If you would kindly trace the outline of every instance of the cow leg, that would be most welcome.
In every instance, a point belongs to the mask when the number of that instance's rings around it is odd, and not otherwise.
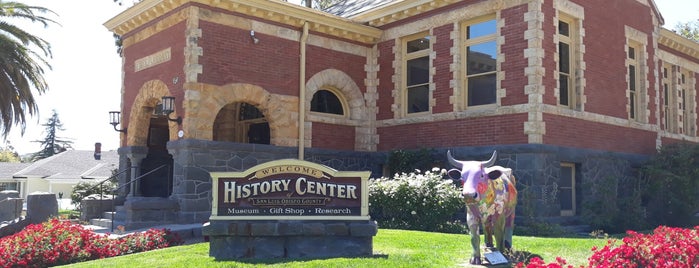
[[[484,226],[484,231],[485,245],[490,248],[494,247],[493,236],[493,227],[492,218],[490,217],[485,221]]]
[[[480,243],[480,238],[479,227],[481,223],[479,218],[480,214],[476,217],[472,212],[471,207],[467,206],[467,223],[469,231],[471,238],[472,253],[472,257],[470,260],[470,264],[479,265],[481,264]],[[477,207],[475,208],[476,214],[478,209],[477,210]]]
[[[498,217],[498,218],[494,223],[494,234],[498,251],[503,252],[504,252],[504,235],[505,229],[505,217]]]
[[[505,225],[504,243],[504,247],[508,250],[512,248],[512,240],[513,236],[514,222],[515,215],[513,212],[512,214],[508,216]]]

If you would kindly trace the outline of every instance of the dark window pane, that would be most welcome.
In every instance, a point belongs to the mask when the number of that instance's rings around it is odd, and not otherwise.
[[[637,58],[635,56],[635,48],[631,47],[629,47],[628,50],[628,57],[629,59],[633,59]]]
[[[573,171],[573,167],[571,166],[561,166],[560,174],[561,174],[559,185],[559,187],[571,188],[572,186],[572,182],[573,178],[572,177]]]
[[[667,106],[669,103],[669,93],[668,84],[664,84],[664,104]]]
[[[241,121],[259,118],[263,118],[265,116],[254,106],[246,103],[242,103],[240,107],[240,111],[239,116],[240,114],[239,120]]]
[[[248,143],[259,144],[270,144],[270,131],[269,124],[266,122],[262,123],[250,124],[247,135],[248,137]]]
[[[561,42],[559,42],[559,72],[570,74],[570,48],[568,44]]]
[[[572,200],[572,189],[559,189],[559,197],[561,208],[559,209],[564,210],[571,210],[573,209]]]
[[[419,86],[408,88],[408,113],[424,112],[429,110],[429,89],[427,85]]]
[[[422,50],[428,49],[430,48],[430,44],[429,37],[424,37],[409,41],[406,44],[407,48],[406,49],[407,53],[410,53]]]
[[[635,66],[633,65],[629,65],[629,90],[632,91],[636,91],[636,73]]]
[[[558,29],[559,33],[560,34],[566,36],[570,36],[569,33],[569,24],[565,22],[561,21],[559,21]]]
[[[560,96],[559,104],[567,106],[569,105],[569,76],[564,74],[560,74],[559,77],[559,98]]]
[[[429,57],[422,57],[414,59],[407,61],[407,85],[410,86],[415,85],[424,84],[429,82]]]
[[[630,96],[630,118],[635,118],[636,113],[635,112],[636,102],[636,98],[635,93],[631,93]]]
[[[471,77],[468,78],[468,106],[474,106],[487,104],[491,104],[496,102],[496,74],[493,74]]]
[[[467,39],[471,39],[487,35],[496,33],[496,23],[495,19],[494,19],[486,21],[467,26]]]
[[[496,70],[496,43],[497,42],[493,41],[488,42],[476,45],[470,46],[467,49],[467,58],[468,62],[467,71],[467,75],[471,75],[488,72],[492,72]]]
[[[330,91],[326,90],[318,90],[314,95],[311,102],[311,111],[324,113],[328,113],[342,115],[344,114],[341,102],[335,94]]]

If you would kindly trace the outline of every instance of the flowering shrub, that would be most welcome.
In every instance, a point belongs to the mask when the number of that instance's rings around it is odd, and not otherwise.
[[[453,183],[452,179],[443,179],[446,170],[441,170],[436,168],[431,171],[427,171],[423,173],[407,173],[396,174],[394,178],[373,178],[369,180],[369,190],[370,216],[377,221],[380,227],[387,228],[462,233],[463,225],[452,221],[454,213],[464,206],[463,200],[460,196],[460,190]]]
[[[132,234],[116,239],[110,239],[108,236],[97,234],[76,224],[54,218],[44,223],[30,225],[20,232],[0,239],[0,267],[47,267],[115,256],[167,247],[182,244],[183,240],[176,234],[166,229],[151,229],[145,232]]]
[[[615,245],[619,240],[609,240],[607,245],[602,248],[593,248],[593,254],[589,259],[588,267],[602,268],[621,267],[673,267],[682,268],[699,267],[699,225],[691,229],[676,228],[660,226],[651,234],[642,234],[632,231],[627,231],[627,236],[622,239],[621,245]],[[564,259],[557,257],[556,262],[547,264],[539,258],[532,258],[528,264],[519,263],[514,267],[523,268],[539,268],[543,267],[552,268],[573,268],[572,264],[567,266]]]

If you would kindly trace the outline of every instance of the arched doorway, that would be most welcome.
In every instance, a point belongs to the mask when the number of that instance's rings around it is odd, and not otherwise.
[[[163,165],[167,165],[140,179],[140,187],[141,195],[145,197],[169,197],[172,193],[173,173],[172,175],[173,161],[172,155],[167,152],[166,144],[169,140],[169,130],[168,121],[166,117],[155,111],[150,119],[147,141],[148,153],[141,163],[141,174],[145,174],[154,170]],[[160,105],[154,110],[159,111]]]
[[[243,143],[270,144],[270,127],[263,113],[256,106],[243,102],[239,102],[229,104],[223,107],[217,115],[213,125],[213,141],[225,141]]]

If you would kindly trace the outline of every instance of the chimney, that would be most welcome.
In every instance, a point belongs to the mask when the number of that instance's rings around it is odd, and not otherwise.
[[[96,144],[95,142],[95,147],[94,156],[95,160],[101,160],[101,143],[97,142]]]

